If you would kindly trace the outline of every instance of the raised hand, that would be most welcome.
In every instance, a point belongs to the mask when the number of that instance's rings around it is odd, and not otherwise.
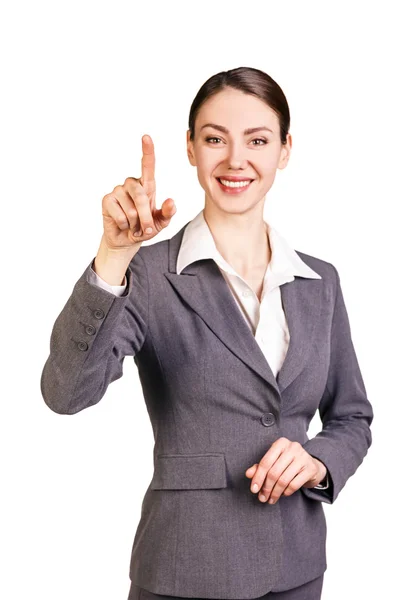
[[[159,210],[156,207],[155,158],[153,141],[149,135],[143,135],[142,140],[142,172],[140,178],[128,177],[122,185],[117,185],[112,192],[104,196],[102,203],[103,225],[104,229],[103,240],[109,250],[126,250],[138,243],[152,238],[168,225],[177,208],[171,198],[166,199]]]

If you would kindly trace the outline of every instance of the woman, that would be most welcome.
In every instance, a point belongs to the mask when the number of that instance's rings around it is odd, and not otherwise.
[[[370,427],[373,417],[356,357],[337,270],[331,263],[295,250],[263,218],[264,201],[278,170],[286,167],[292,146],[289,109],[281,88],[267,74],[253,68],[239,68],[213,75],[200,89],[191,106],[186,150],[205,194],[204,209],[171,238],[141,247],[169,224],[177,209],[169,197],[158,210],[155,202],[154,149],[150,136],[143,136],[142,177],[129,177],[102,199],[104,231],[98,252],[79,279],[51,331],[50,354],[42,372],[41,387],[45,402],[57,413],[72,414],[100,402],[111,382],[122,376],[122,364],[126,355],[134,356],[154,434],[154,474],[143,499],[141,517],[132,547],[129,599],[166,597],[244,599],[264,597],[279,600],[320,599],[326,563],[326,525],[322,502],[331,504],[365,457],[372,440]],[[324,429],[310,440],[307,435],[308,425],[318,408]]]

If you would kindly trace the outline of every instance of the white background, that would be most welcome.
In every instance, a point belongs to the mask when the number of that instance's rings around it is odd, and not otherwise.
[[[332,505],[323,505],[328,523],[328,564],[322,600],[393,598],[398,592],[398,433],[399,429],[398,340],[399,265],[397,207],[399,200],[399,126],[398,25],[395,2],[153,2],[38,1],[15,2],[1,13],[0,38],[2,62],[1,125],[2,388],[1,393],[1,560],[0,597],[5,600],[36,598],[43,600],[127,600],[130,551],[139,517],[142,498],[152,476],[152,432],[133,359],[124,362],[124,377],[113,383],[100,403],[73,416],[54,414],[41,399],[40,375],[48,354],[51,328],[82,272],[97,253],[102,231],[101,198],[129,176],[140,176],[141,136],[148,132],[155,142],[158,207],[168,196],[176,200],[177,214],[155,241],[170,237],[201,210],[205,197],[186,155],[186,134],[190,104],[203,82],[217,72],[240,66],[258,67],[272,76],[284,90],[291,110],[292,155],[287,169],[279,171],[265,202],[265,216],[297,249],[333,263],[339,271],[356,351],[375,416],[372,427],[373,443],[366,459]],[[311,438],[321,427],[317,414],[309,432]]]

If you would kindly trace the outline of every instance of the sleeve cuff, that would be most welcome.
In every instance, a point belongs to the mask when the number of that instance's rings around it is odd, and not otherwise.
[[[317,485],[312,488],[312,489],[316,489],[323,490],[329,489],[330,485],[329,471],[328,473],[328,470],[323,480]]]
[[[127,278],[125,274],[124,280],[122,285],[111,285],[106,282],[93,270],[94,260],[93,260],[90,266],[90,269],[88,274],[89,278],[89,282],[94,284],[117,296],[122,296],[126,290],[127,282]]]

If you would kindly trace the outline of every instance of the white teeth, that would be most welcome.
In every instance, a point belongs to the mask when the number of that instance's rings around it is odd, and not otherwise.
[[[245,187],[249,185],[251,181],[252,180],[239,181],[237,182],[220,179],[221,183],[226,186],[229,187]]]

